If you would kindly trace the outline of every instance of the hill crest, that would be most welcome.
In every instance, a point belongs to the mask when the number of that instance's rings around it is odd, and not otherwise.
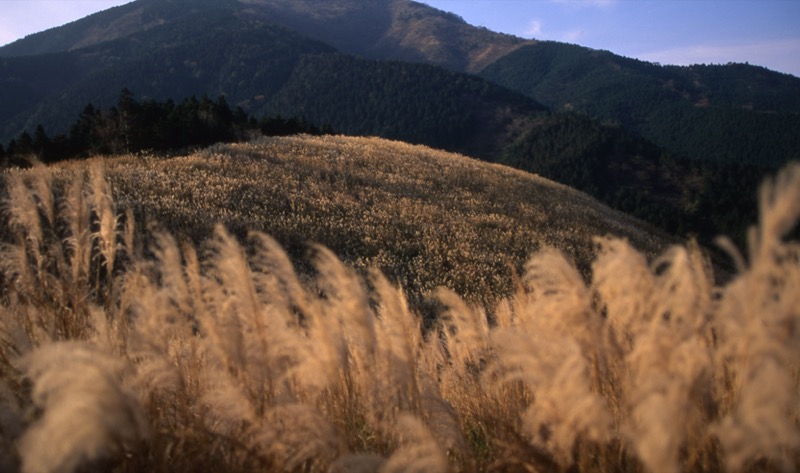
[[[251,143],[216,145],[195,153],[169,158],[123,156],[103,160],[119,206],[162,223],[167,229],[199,242],[211,233],[217,222],[243,237],[251,229],[273,235],[296,259],[304,259],[310,243],[322,244],[361,271],[375,266],[418,299],[441,285],[469,298],[484,301],[513,290],[512,271],[520,271],[529,254],[542,247],[560,248],[587,274],[596,250],[593,237],[611,235],[628,239],[635,247],[654,257],[675,241],[626,214],[611,209],[579,191],[532,174],[431,148],[378,138],[302,135],[290,137],[261,138]],[[61,169],[83,169],[87,164],[83,161],[59,163]]]

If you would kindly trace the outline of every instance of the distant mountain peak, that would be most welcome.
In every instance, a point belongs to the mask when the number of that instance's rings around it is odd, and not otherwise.
[[[393,59],[433,64],[459,71],[476,72],[526,42],[523,38],[497,33],[470,25],[459,16],[411,0],[237,0],[250,13],[291,28],[305,35],[332,45],[344,52],[372,58]]]
[[[100,12],[69,24],[32,35],[0,48],[0,56],[25,56],[74,50],[127,36],[160,25],[174,21],[201,10],[230,9],[241,15],[280,25],[329,44],[344,52],[371,58],[392,59],[429,63],[457,71],[476,72],[525,43],[523,39],[470,25],[457,15],[409,0],[138,0],[131,3]]]

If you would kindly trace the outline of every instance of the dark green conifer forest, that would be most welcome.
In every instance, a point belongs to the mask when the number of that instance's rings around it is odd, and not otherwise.
[[[304,117],[286,119],[278,115],[263,117],[260,121],[250,116],[240,106],[232,110],[223,95],[214,100],[205,95],[200,98],[192,96],[177,103],[172,100],[160,101],[150,99],[139,102],[128,88],[121,90],[117,105],[105,110],[87,104],[67,132],[49,137],[42,125],[37,126],[32,137],[26,130],[10,142],[7,148],[0,147],[0,157],[4,166],[29,166],[33,160],[45,163],[50,163],[71,158],[82,158],[100,155],[112,155],[144,152],[166,152],[210,145],[215,143],[245,140],[255,132],[270,136],[281,136],[301,133],[312,134],[328,133],[332,131],[326,124],[321,128],[307,122]]]

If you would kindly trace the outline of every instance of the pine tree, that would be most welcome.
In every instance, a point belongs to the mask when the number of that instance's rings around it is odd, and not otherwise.
[[[44,162],[50,162],[50,153],[51,141],[40,123],[35,130],[33,138],[33,143],[32,145],[34,153],[37,155],[38,159]]]

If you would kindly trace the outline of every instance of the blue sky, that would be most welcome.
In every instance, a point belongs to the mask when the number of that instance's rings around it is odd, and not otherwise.
[[[528,38],[568,42],[664,64],[675,64],[747,62],[800,76],[800,0],[421,0],[426,4],[461,15],[469,23]]]
[[[600,49],[606,49],[622,55],[668,64],[747,62],[800,76],[800,0],[421,0],[431,6],[459,14],[470,23],[522,37],[569,42]],[[94,12],[127,3],[131,0],[0,0],[0,45],[32,33],[73,21]]]

